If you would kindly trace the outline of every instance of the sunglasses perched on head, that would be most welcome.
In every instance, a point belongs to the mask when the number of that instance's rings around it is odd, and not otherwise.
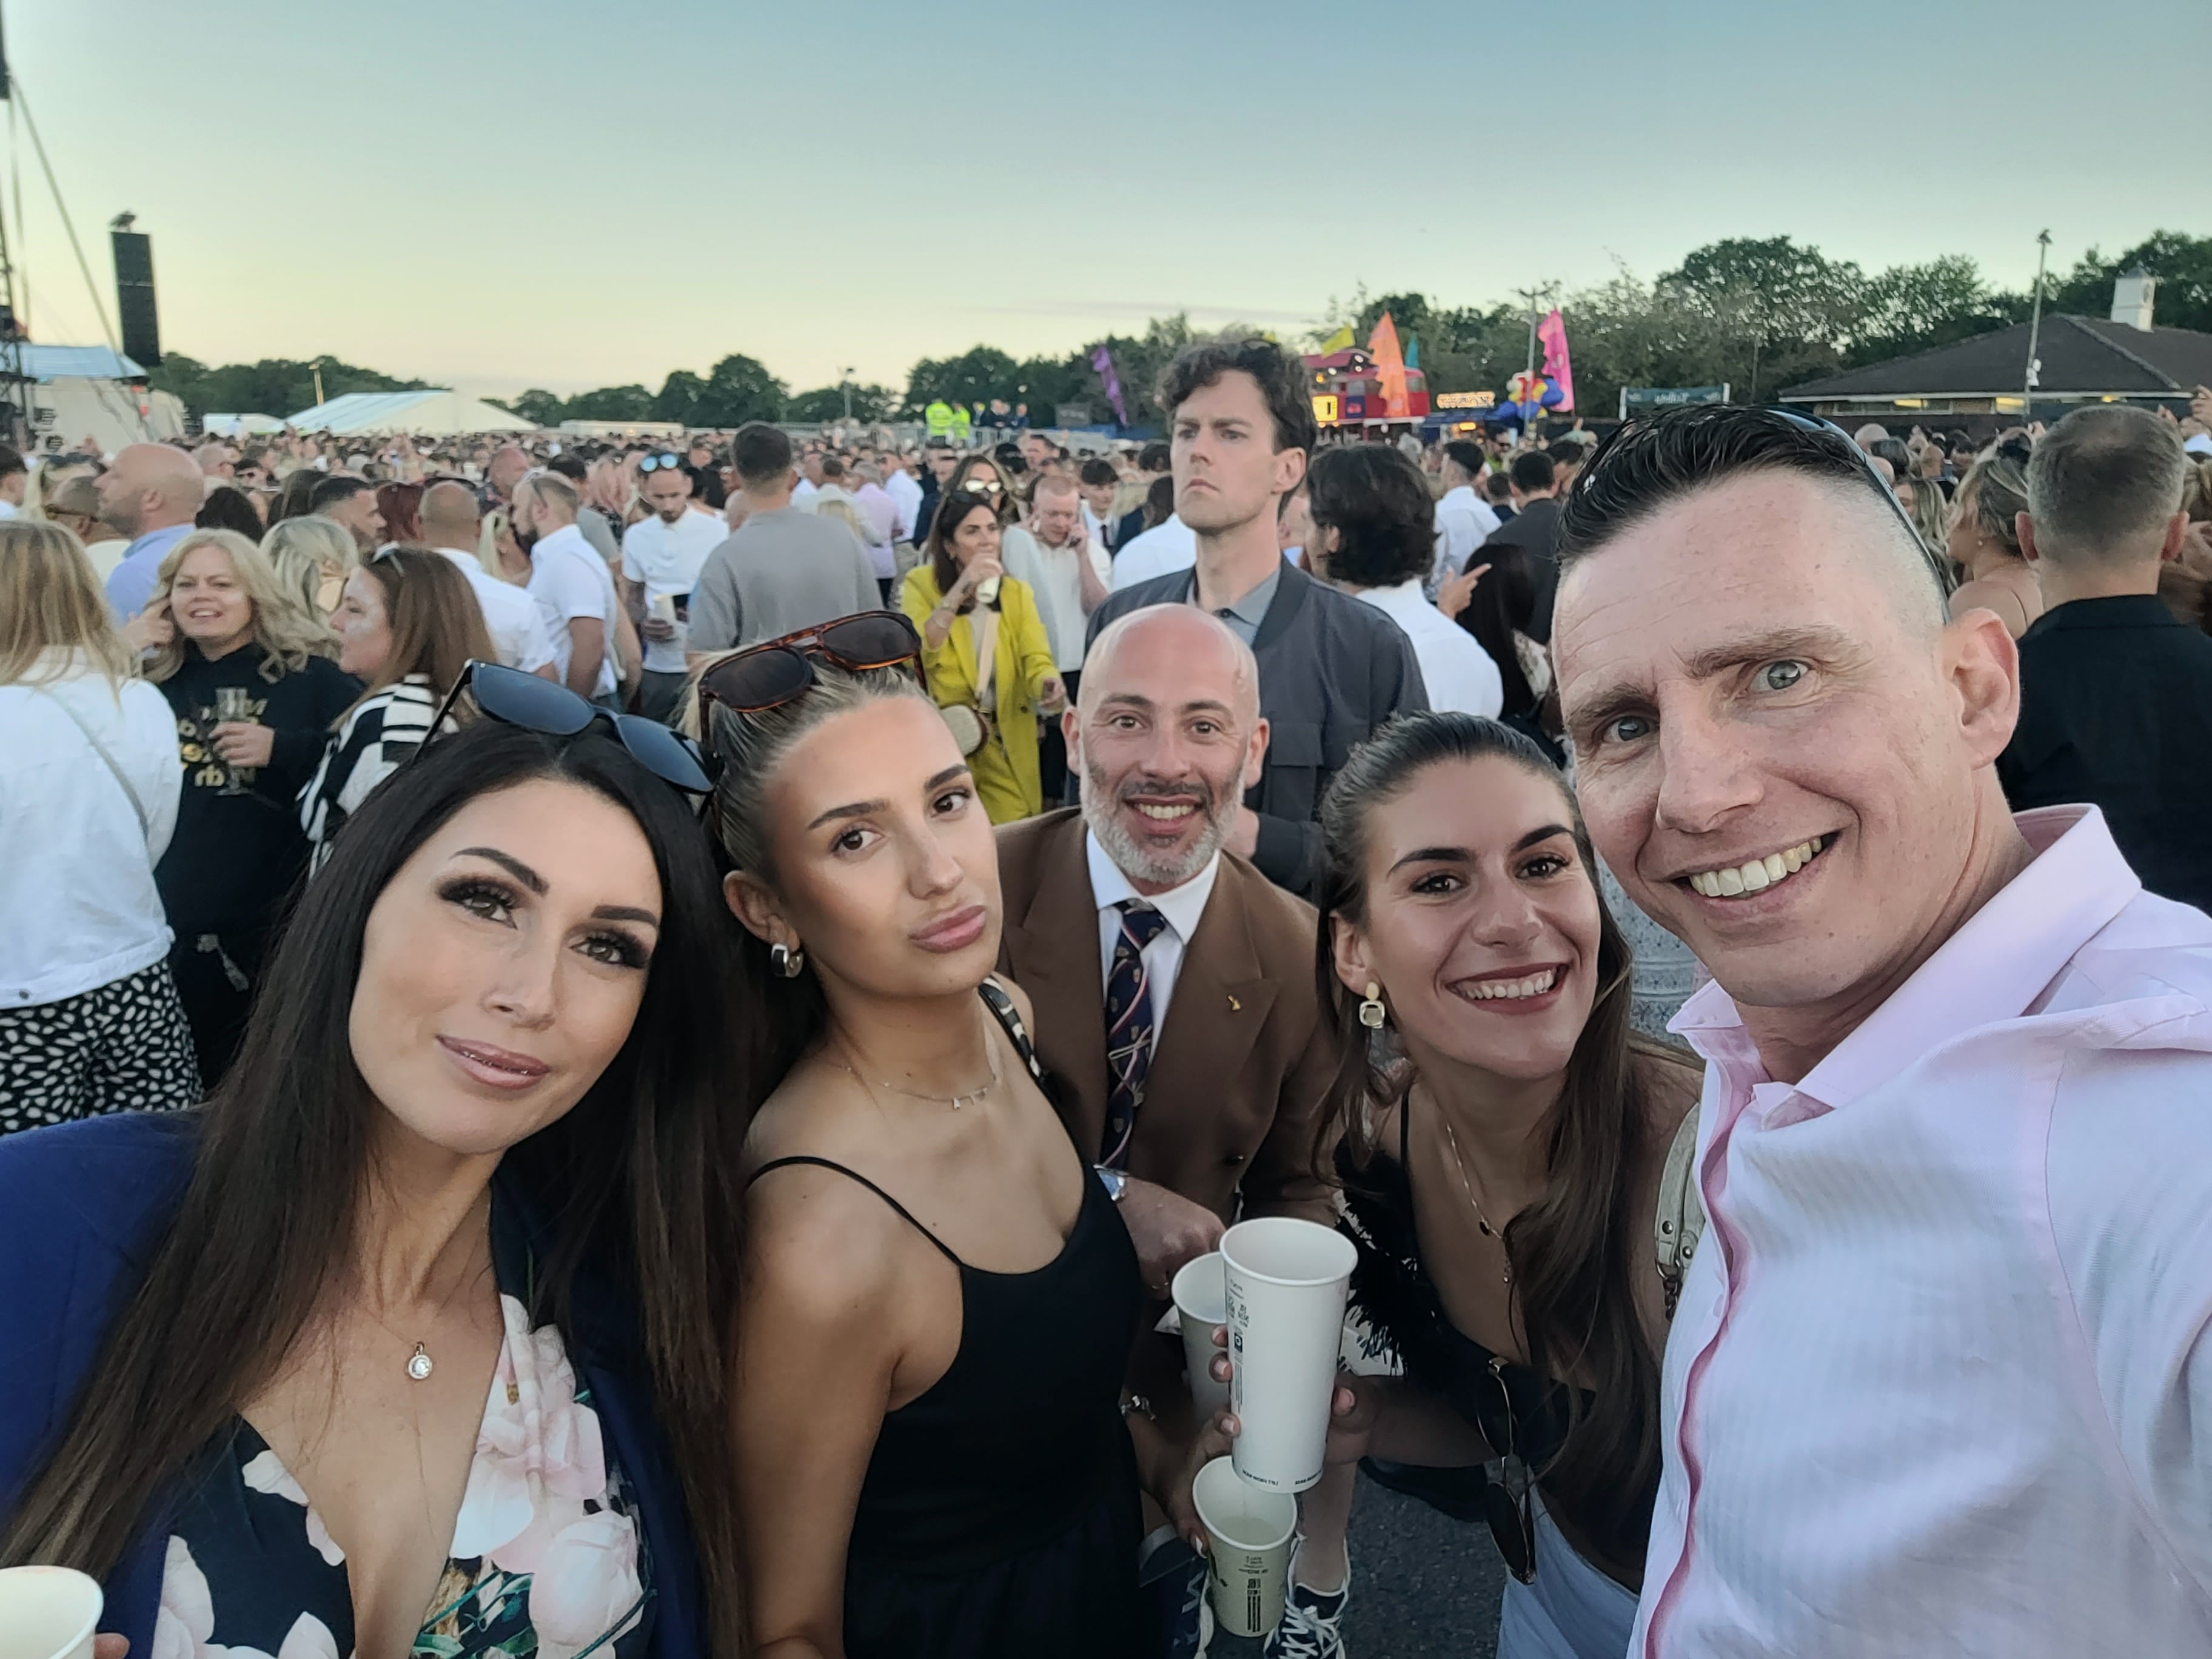
[[[611,725],[613,735],[631,756],[663,781],[687,793],[704,794],[713,788],[710,762],[690,738],[645,717],[616,713],[593,704],[570,689],[538,676],[496,664],[473,659],[467,663],[440,705],[416,757],[426,751],[445,729],[447,719],[461,695],[467,691],[482,716],[551,737],[574,738],[603,720]]]
[[[711,708],[718,704],[741,714],[760,713],[796,701],[817,684],[814,661],[820,659],[851,672],[866,672],[912,663],[918,672],[922,644],[911,620],[899,611],[880,611],[856,614],[749,647],[721,660],[701,677],[699,690],[699,729],[712,747]]]
[[[638,462],[638,470],[641,475],[647,475],[657,471],[681,469],[683,463],[676,454],[668,452],[641,457]]]

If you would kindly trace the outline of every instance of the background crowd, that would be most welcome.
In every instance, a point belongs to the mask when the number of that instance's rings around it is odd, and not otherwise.
[[[1170,441],[1081,453],[1035,428],[902,445],[884,430],[795,440],[764,423],[676,441],[134,444],[111,456],[0,456],[0,1133],[212,1093],[246,1125],[204,1162],[185,1223],[217,1227],[222,1157],[285,1153],[279,1114],[298,1103],[271,1079],[289,1039],[336,1066],[334,975],[401,1001],[404,952],[375,920],[417,849],[446,848],[450,822],[520,838],[645,787],[570,774],[526,745],[615,720],[606,763],[712,794],[722,896],[665,805],[623,807],[655,844],[622,889],[620,836],[584,858],[591,972],[650,955],[679,903],[743,925],[734,982],[757,1012],[743,1158],[681,1116],[672,1052],[639,1054],[614,1036],[623,1086],[668,1114],[651,1146],[580,1081],[579,1145],[626,1169],[649,1156],[729,1157],[731,1167],[655,1209],[594,1185],[586,1195],[669,1281],[644,1300],[658,1408],[677,1466],[634,1439],[589,1471],[589,1509],[628,1528],[623,1598],[653,1574],[634,1538],[688,1502],[708,1583],[741,1579],[766,1652],[994,1652],[1018,1578],[1085,1636],[1060,1651],[1188,1653],[1204,1638],[1188,1564],[1149,1573],[1152,1602],[1118,1565],[1193,1534],[1183,1468],[1211,1427],[1121,1339],[1239,1210],[1340,1220],[1361,1248],[1353,1285],[1374,1374],[1346,1392],[1340,1455],[1305,1498],[1289,1612],[1269,1651],[1304,1659],[1342,1653],[1353,1466],[1462,1518],[1487,1518],[1510,1572],[1503,1650],[1514,1655],[1620,1653],[1670,1618],[1673,1652],[1724,1619],[1728,1587],[1686,1541],[1698,1510],[1677,1378],[1661,1405],[1669,1325],[1727,1270],[1691,1258],[1692,1160],[1776,1108],[1715,994],[1741,963],[1729,925],[1683,907],[1779,889],[1833,852],[1838,825],[1656,875],[1623,828],[1638,752],[1683,756],[1735,715],[1674,702],[1677,684],[1731,678],[1711,708],[1850,680],[1861,707],[1893,708],[1889,757],[1917,757],[2002,789],[1954,823],[1975,878],[2164,898],[2133,923],[2144,949],[2191,949],[2212,902],[2212,391],[2186,419],[2087,407],[2043,429],[1848,436],[1804,417],[1717,406],[1601,434],[1581,425],[1427,444],[1322,442],[1299,375],[1271,342],[1202,341],[1162,379]],[[741,1352],[780,1357],[739,1395],[735,1500],[703,1496],[682,1457],[714,1445],[712,1355],[676,1332],[721,1249],[705,1207],[753,1212]],[[1636,586],[1638,529],[1705,488],[1808,538],[1795,587],[1752,560],[1710,574],[1693,552]],[[1644,810],[1689,835],[1760,807],[1748,755],[1759,738],[1702,750]],[[1606,635],[1607,604],[1660,632],[1734,605],[1772,648],[1680,653],[1632,696],[1633,652]],[[568,891],[504,854],[453,902],[514,920]],[[34,1524],[112,1565],[130,1541],[70,1515],[49,1473],[34,1491]],[[1823,562],[1807,526],[1877,503],[1887,552]],[[957,1108],[991,1100],[949,1142],[945,1115],[885,1139],[879,1089]],[[1480,889],[1512,894],[1481,952],[1436,921]],[[201,1376],[209,1430],[278,1373]],[[504,1295],[517,1209],[466,1229]],[[236,1547],[221,1514],[187,1513],[191,1559]],[[545,1066],[487,1048],[466,1061],[534,1087]],[[619,1376],[595,1374],[611,1428],[635,1406]],[[1024,1413],[1040,1461],[1012,1462],[1006,1414]],[[538,790],[538,826],[477,823]],[[1948,904],[1929,854],[1898,879]],[[77,1473],[123,1468],[72,1430]],[[291,1285],[296,1324],[335,1245]]]

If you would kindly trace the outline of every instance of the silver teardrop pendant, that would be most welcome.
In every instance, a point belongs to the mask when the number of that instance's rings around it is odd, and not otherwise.
[[[411,1380],[421,1382],[429,1377],[434,1369],[434,1364],[423,1344],[418,1342],[406,1364],[406,1373]]]

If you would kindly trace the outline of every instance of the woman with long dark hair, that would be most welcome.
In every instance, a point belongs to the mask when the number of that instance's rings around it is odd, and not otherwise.
[[[725,763],[715,800],[730,905],[750,935],[741,954],[750,1018],[723,1030],[743,1050],[750,1189],[733,1405],[753,1650],[759,1659],[1120,1659],[1138,1650],[1136,1551],[1141,1529],[1133,1440],[1115,1407],[1143,1294],[1129,1234],[1045,1095],[1024,1027],[1026,1000],[991,978],[1002,925],[994,838],[968,763],[911,670],[918,643],[903,617],[878,611],[725,658],[701,679],[713,744]]]
[[[689,1656],[740,1652],[726,1429],[724,1286],[732,1281],[737,1120],[711,1032],[730,1021],[729,939],[708,850],[678,789],[658,775],[591,727],[573,739],[485,719],[427,750],[363,807],[282,939],[238,1065],[201,1110],[106,1117],[7,1138],[0,1157],[0,1564],[58,1562],[106,1580],[106,1624],[141,1655],[216,1650],[391,1659],[412,1652]]]
[[[1458,714],[1403,716],[1352,753],[1322,808],[1329,866],[1320,910],[1317,974],[1346,1055],[1329,1097],[1318,1155],[1333,1158],[1358,1254],[1353,1303],[1400,1357],[1402,1377],[1349,1379],[1358,1402],[1332,1452],[1444,1471],[1498,1464],[1487,1492],[1458,1477],[1427,1475],[1444,1504],[1484,1510],[1511,1571],[1500,1626],[1501,1659],[1617,1659],[1628,1643],[1659,1473],[1658,1367],[1680,1266],[1655,1248],[1666,1170],[1700,1079],[1681,1054],[1631,1033],[1627,950],[1597,894],[1593,857],[1565,781],[1532,742],[1501,724]],[[1318,1589],[1342,1573],[1341,1532],[1318,1529],[1310,1511],[1297,1578]]]

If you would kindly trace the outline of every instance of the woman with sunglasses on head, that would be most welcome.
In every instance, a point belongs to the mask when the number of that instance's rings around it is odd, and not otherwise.
[[[2014,638],[2017,640],[2042,613],[2045,606],[2037,574],[2022,555],[2015,524],[2016,514],[2027,511],[2027,466],[2031,450],[2025,434],[2002,438],[1973,462],[1958,484],[1952,501],[1943,545],[1965,577],[1948,601],[1949,614],[1955,618],[1973,609],[1987,609],[2000,617]]]
[[[712,859],[673,783],[703,789],[695,757],[659,776],[599,732],[594,710],[543,680],[495,667],[550,701],[573,741],[488,718],[431,744],[362,807],[284,935],[238,1066],[201,1110],[124,1115],[8,1138],[0,1152],[0,1564],[63,1563],[105,1580],[103,1626],[142,1655],[260,1652],[297,1659],[538,1654],[547,1659],[701,1659],[741,1651],[722,1341],[735,1242],[737,1129],[721,1055],[695,1040],[729,1008],[730,930],[717,925]]]
[[[975,793],[994,824],[1034,816],[1043,810],[1037,715],[1057,714],[1066,704],[1065,688],[1056,672],[1048,638],[1030,584],[1006,574],[999,559],[1002,528],[995,500],[963,487],[947,491],[933,517],[922,561],[906,574],[900,606],[921,632],[927,684],[940,706],[962,711],[958,730],[972,769]]]
[[[233,532],[193,530],[177,541],[161,562],[151,601],[132,626],[153,647],[144,674],[163,691],[177,719],[185,785],[174,832],[155,877],[175,936],[171,965],[192,1032],[203,1082],[211,1089],[222,1076],[242,1036],[253,987],[283,911],[307,865],[309,849],[296,814],[296,800],[324,752],[331,725],[361,693],[361,684],[336,664],[337,638],[284,587],[259,548]]]
[[[747,1018],[732,1030],[748,1079],[747,1220],[733,1400],[753,1653],[760,1659],[1124,1659],[1137,1650],[1135,1553],[1141,1528],[1132,1440],[1115,1407],[1142,1292],[1128,1233],[1043,1093],[1016,993],[991,979],[1001,924],[994,835],[947,725],[911,675],[918,643],[904,617],[875,612],[726,658],[702,677],[702,717],[723,768],[715,799],[729,904],[744,925]]]
[[[316,770],[299,796],[299,818],[310,844],[310,868],[319,868],[330,854],[331,838],[370,793],[414,754],[426,738],[439,698],[471,661],[492,661],[496,654],[471,586],[461,571],[442,556],[422,547],[387,547],[351,573],[331,623],[340,639],[339,668],[364,683],[366,692],[339,718]]]
[[[1659,1473],[1658,1364],[1683,1264],[1686,1182],[1668,1180],[1672,1152],[1686,1175],[1700,1073],[1682,1054],[1631,1033],[1627,951],[1597,892],[1593,857],[1565,780],[1530,740],[1497,721],[1433,712],[1398,719],[1352,753],[1321,811],[1330,863],[1320,911],[1317,972],[1345,1041],[1316,1153],[1334,1159],[1358,1254],[1353,1304],[1401,1358],[1402,1376],[1345,1378],[1354,1401],[1334,1434],[1333,1462],[1363,1455],[1406,1468],[1389,1481],[1467,1519],[1485,1513],[1509,1567],[1498,1650],[1502,1659],[1617,1659],[1628,1645]],[[1292,1607],[1342,1588],[1347,1497],[1327,1514],[1308,1499]],[[1663,1217],[1670,1249],[1654,1244]]]

